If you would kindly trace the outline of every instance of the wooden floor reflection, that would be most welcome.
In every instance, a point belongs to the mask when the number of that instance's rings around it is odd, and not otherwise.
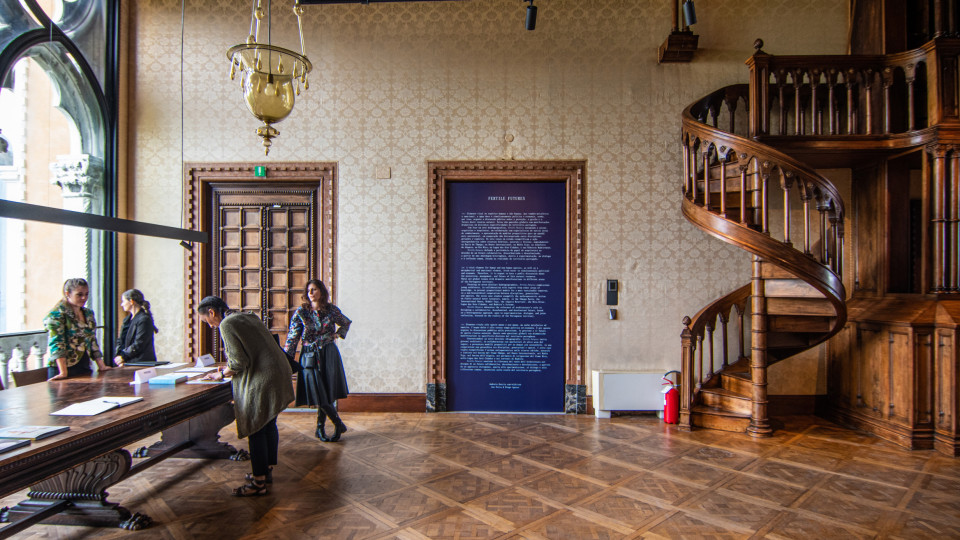
[[[421,539],[552,538],[561,539],[650,538],[960,538],[960,461],[928,451],[905,451],[883,441],[810,417],[790,417],[771,439],[757,441],[745,435],[708,431],[680,432],[651,416],[627,416],[601,420],[586,415],[344,414],[349,429],[339,444],[322,443],[313,437],[313,414],[293,412],[280,415],[281,457],[269,496],[238,499],[230,495],[250,466],[242,462],[171,459],[110,489],[110,500],[152,517],[155,523],[145,531],[38,525],[16,538],[135,538],[210,539],[252,538]],[[222,431],[225,440],[245,449],[232,428]],[[22,492],[0,502],[8,507],[23,498]]]

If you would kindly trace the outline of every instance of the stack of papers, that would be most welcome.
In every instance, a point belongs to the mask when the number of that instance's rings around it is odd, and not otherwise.
[[[152,385],[174,385],[187,380],[190,375],[183,373],[175,372],[167,374],[155,376],[149,379],[148,383]]]
[[[64,432],[69,430],[69,426],[11,426],[0,428],[0,439],[25,439],[38,440]]]
[[[122,407],[143,400],[143,397],[136,396],[132,397],[126,397],[107,396],[73,404],[61,410],[50,413],[52,415],[81,416],[93,416],[115,408]]]

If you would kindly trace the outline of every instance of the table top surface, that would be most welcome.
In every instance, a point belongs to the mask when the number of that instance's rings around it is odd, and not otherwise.
[[[176,405],[180,402],[197,399],[205,395],[232,392],[230,383],[218,384],[199,384],[153,385],[146,383],[131,386],[135,371],[142,367],[113,368],[105,372],[54,381],[49,381],[0,391],[0,427],[23,426],[70,426],[68,431],[39,440],[31,441],[30,445],[0,454],[0,467],[11,462],[22,459],[50,447],[80,440],[93,434],[111,427]],[[105,396],[144,397],[141,401],[92,416],[56,416],[49,414],[73,404]],[[189,366],[165,369],[160,366],[159,374],[169,373]],[[190,374],[191,378],[200,378],[201,374]]]

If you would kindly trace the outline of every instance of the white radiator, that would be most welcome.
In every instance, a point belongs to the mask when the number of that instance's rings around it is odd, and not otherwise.
[[[663,405],[662,382],[663,372],[618,371],[614,370],[592,370],[593,392],[593,402],[596,416],[600,418],[609,418],[612,411],[663,411]]]

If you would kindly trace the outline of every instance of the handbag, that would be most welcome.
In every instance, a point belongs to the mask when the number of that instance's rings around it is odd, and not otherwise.
[[[319,349],[315,346],[311,345],[302,347],[300,355],[300,361],[298,365],[303,369],[315,369],[318,367],[319,359]]]

